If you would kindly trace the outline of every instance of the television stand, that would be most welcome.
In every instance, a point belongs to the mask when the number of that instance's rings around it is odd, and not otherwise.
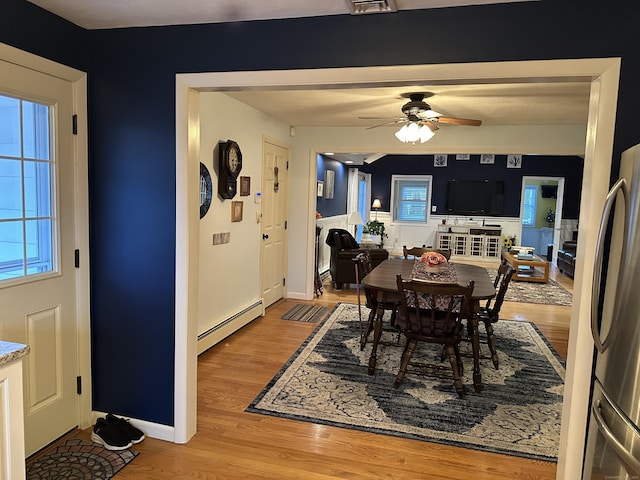
[[[501,254],[502,230],[500,226],[458,225],[439,225],[436,240],[437,248],[451,250],[452,255],[469,257],[477,259],[499,259]]]

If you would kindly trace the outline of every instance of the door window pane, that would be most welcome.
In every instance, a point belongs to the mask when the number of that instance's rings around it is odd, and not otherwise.
[[[525,186],[523,206],[523,213],[522,224],[528,226],[535,225],[536,212],[537,200],[537,186],[533,185],[529,186]]]
[[[22,181],[21,162],[18,160],[0,158],[0,220],[5,219],[12,219],[22,217],[22,212],[23,208],[22,201]]]
[[[52,160],[50,156],[51,133],[50,106],[0,95],[0,282],[57,270],[55,226],[53,198]],[[9,131],[2,131],[5,125]]]
[[[21,152],[20,131],[20,103],[19,99],[0,95],[0,156],[19,157]]]

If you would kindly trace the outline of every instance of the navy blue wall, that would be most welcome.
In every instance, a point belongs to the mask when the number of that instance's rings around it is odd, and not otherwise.
[[[565,191],[563,207],[563,219],[578,219],[584,159],[576,156],[559,157],[555,156],[523,156],[522,169],[506,168],[506,155],[496,155],[494,164],[480,164],[480,155],[471,155],[470,160],[456,160],[455,155],[448,155],[447,167],[434,167],[433,155],[388,155],[370,164],[359,167],[363,172],[371,173],[372,198],[381,198],[382,211],[389,211],[390,205],[391,175],[433,175],[432,205],[437,206],[436,214],[445,215],[447,184],[448,180],[501,180],[505,182],[504,215],[518,217],[520,213],[522,176],[548,176],[565,177]]]
[[[3,0],[0,9],[0,42],[5,43],[12,46],[78,69],[87,72],[89,54],[88,35],[87,31],[24,0]]]
[[[335,172],[334,193],[333,199],[329,199],[322,197],[317,197],[316,209],[323,217],[327,217],[346,214],[347,195],[348,187],[348,169],[342,163],[322,155],[318,155],[317,160],[317,180],[325,182],[325,174],[326,170],[332,170]],[[324,187],[326,190],[326,182]]]
[[[636,24],[640,11],[637,1],[603,5],[599,2],[521,2],[513,4],[408,11],[385,15],[345,16],[189,26],[119,29],[84,32],[41,12],[24,0],[3,0],[0,27],[0,41],[89,71],[90,214],[94,408],[173,426],[174,277],[175,215],[175,74],[189,72],[313,68],[622,56],[623,61],[613,156],[617,166],[620,152],[640,141],[637,114],[640,109],[640,51],[637,47]],[[427,41],[412,41],[418,36],[428,30]]]

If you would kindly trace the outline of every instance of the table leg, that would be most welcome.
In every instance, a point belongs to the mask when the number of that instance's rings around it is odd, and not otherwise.
[[[377,348],[381,337],[382,331],[382,324],[384,312],[384,308],[382,307],[382,303],[384,300],[384,294],[379,291],[377,301],[377,307],[375,323],[374,328],[374,334],[371,354],[369,359],[368,372],[369,376],[374,374],[377,360]]]
[[[473,379],[474,389],[476,393],[480,393],[482,388],[480,366],[480,347],[478,323],[478,317],[476,313],[473,313],[470,318],[470,323],[472,330],[472,334],[471,336],[472,340],[473,366]]]

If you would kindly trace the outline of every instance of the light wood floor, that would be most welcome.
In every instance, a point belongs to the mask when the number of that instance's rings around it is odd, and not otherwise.
[[[198,411],[197,434],[184,446],[148,438],[134,448],[141,454],[117,475],[117,480],[196,479],[425,479],[433,480],[472,479],[476,480],[555,479],[556,464],[398,438],[248,413],[244,410],[314,329],[316,324],[282,320],[280,316],[299,301],[281,300],[268,309],[267,314],[201,355],[198,362]],[[556,307],[519,303],[504,303],[502,318],[532,321],[536,324],[562,357],[566,358],[570,307]],[[356,302],[355,289],[333,290],[330,285],[325,285],[324,295],[312,302],[332,307],[338,302]],[[551,275],[571,291],[572,281],[552,268]],[[89,439],[90,430],[75,434]]]

